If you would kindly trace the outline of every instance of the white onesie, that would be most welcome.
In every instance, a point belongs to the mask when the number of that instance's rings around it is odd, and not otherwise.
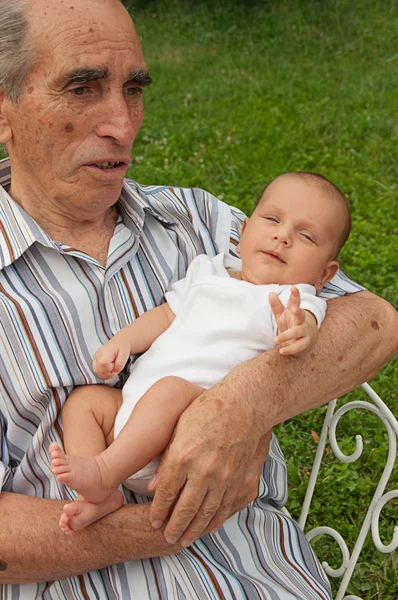
[[[123,389],[123,403],[115,421],[115,437],[120,433],[137,402],[150,387],[161,378],[172,375],[181,377],[206,389],[221,379],[235,366],[271,348],[276,332],[275,320],[268,300],[270,292],[275,292],[285,306],[290,296],[291,285],[257,285],[231,278],[226,269],[240,271],[241,261],[225,254],[220,254],[212,258],[201,254],[193,260],[188,269],[185,278],[173,284],[170,291],[166,293],[166,300],[176,317],[171,325],[132,366],[129,377]],[[316,289],[310,284],[297,284],[301,298],[300,306],[314,314],[319,327],[325,317],[326,301],[316,295]],[[157,468],[156,459],[127,480],[124,485],[139,493],[147,494],[147,484]]]

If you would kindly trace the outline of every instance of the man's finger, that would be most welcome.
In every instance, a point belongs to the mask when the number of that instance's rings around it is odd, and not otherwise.
[[[210,522],[208,526],[208,532],[213,533],[222,526],[229,517],[237,511],[233,510],[232,505],[232,499],[229,494],[225,493],[218,510]]]
[[[208,529],[209,533],[214,533],[227,519],[240,510],[244,508],[258,496],[259,490],[259,483],[264,463],[266,462],[268,456],[271,437],[272,437],[272,431],[269,431],[261,437],[256,450],[240,487],[240,492],[233,500],[233,505],[229,500],[227,493],[224,496],[217,513],[209,524]]]
[[[192,520],[188,528],[183,533],[181,537],[181,544],[185,547],[190,546],[193,542],[204,534],[209,524],[219,510],[223,502],[224,496],[231,498],[231,494],[223,494],[218,488],[213,490],[209,491],[203,500],[202,504],[198,510],[196,515]],[[224,507],[226,518],[228,518],[232,501],[232,499],[229,499]]]
[[[207,488],[203,486],[199,486],[188,481],[182,490],[174,508],[164,533],[167,542],[171,544],[175,543],[188,528],[200,509],[205,497],[207,493]]]
[[[185,485],[186,479],[186,474],[181,475],[179,480],[175,480],[175,471],[169,467],[169,472],[174,472],[174,478],[168,478],[162,477],[160,468],[158,468],[158,481],[154,498],[150,510],[150,521],[153,527],[156,529],[160,528],[167,520],[171,509],[177,499],[181,489]]]

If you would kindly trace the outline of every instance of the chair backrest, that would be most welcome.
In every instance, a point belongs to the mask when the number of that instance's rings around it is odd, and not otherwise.
[[[398,548],[398,527],[395,527],[392,542],[386,545],[381,542],[379,532],[379,520],[380,512],[387,503],[394,498],[398,498],[398,489],[384,493],[393,468],[396,456],[398,431],[398,421],[386,405],[369,385],[365,383],[361,387],[371,401],[351,401],[336,410],[336,400],[329,403],[311,474],[299,520],[299,524],[304,530],[327,439],[328,439],[334,454],[341,462],[350,463],[355,461],[361,456],[363,448],[362,435],[356,435],[356,449],[352,454],[347,456],[340,450],[336,438],[336,427],[340,419],[344,414],[353,409],[363,409],[372,413],[380,418],[387,430],[389,442],[388,454],[385,466],[367,512],[363,520],[361,528],[351,554],[345,541],[338,531],[328,526],[316,527],[306,533],[307,540],[311,540],[317,536],[324,534],[331,536],[339,545],[342,555],[342,563],[338,569],[331,568],[326,561],[322,563],[326,573],[331,577],[343,577],[336,596],[334,600],[362,600],[355,595],[345,595],[353,572],[368,533],[370,529],[375,547],[381,552],[390,553]]]

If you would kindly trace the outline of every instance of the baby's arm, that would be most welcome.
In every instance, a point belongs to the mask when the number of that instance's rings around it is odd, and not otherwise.
[[[318,328],[316,319],[313,313],[300,307],[300,294],[298,289],[294,286],[292,286],[289,300],[286,307],[282,303],[278,296],[274,292],[269,295],[270,306],[275,318],[278,331],[278,335],[274,340],[275,344],[281,346],[280,351],[281,355],[296,355],[308,350],[314,346],[318,337]]]
[[[146,312],[133,322],[120,331],[95,353],[93,360],[93,369],[96,374],[104,380],[109,379],[121,371],[132,354],[138,354],[146,351],[161,334],[168,329],[176,316],[169,307],[168,302]]]

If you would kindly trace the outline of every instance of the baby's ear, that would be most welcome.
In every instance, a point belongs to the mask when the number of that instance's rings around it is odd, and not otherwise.
[[[335,276],[337,272],[339,267],[339,263],[334,260],[328,262],[325,268],[314,285],[317,291],[318,291],[329,281]]]

